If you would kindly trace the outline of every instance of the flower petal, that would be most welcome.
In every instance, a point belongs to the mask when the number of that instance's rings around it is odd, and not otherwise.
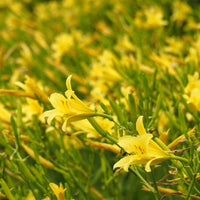
[[[42,114],[41,119],[43,120],[47,117],[48,117],[47,122],[50,126],[52,120],[57,116],[60,114],[55,110],[57,109],[54,109],[52,110],[47,111]]]
[[[71,81],[72,75],[69,75],[66,81],[66,86],[68,90],[72,90],[71,83]]]
[[[128,169],[131,164],[132,164],[132,160],[133,161],[135,156],[133,155],[128,155],[130,156],[126,156],[119,160],[118,162],[114,164],[113,169],[118,168],[119,167],[124,169],[124,171],[128,172]]]
[[[145,166],[145,171],[147,172],[151,172],[151,167],[150,166],[153,161],[157,159],[157,158],[153,159],[152,159],[147,162]]]
[[[142,135],[146,134],[146,132],[144,128],[143,121],[143,116],[141,116],[137,119],[136,124],[136,129],[139,134]]]
[[[124,136],[120,138],[118,144],[122,147],[123,147],[126,152],[129,153],[133,153],[133,152],[137,154],[140,154],[147,153],[147,147],[149,143],[149,142],[153,136],[152,134],[144,134],[146,135],[137,136],[139,137],[129,136]],[[144,152],[141,152],[142,151]]]
[[[53,107],[57,109],[62,110],[63,106],[64,107],[66,100],[66,98],[62,95],[58,93],[53,93],[53,95],[52,93],[49,99],[49,100]]]
[[[77,114],[67,117],[67,118],[64,122],[62,128],[63,131],[66,131],[66,127],[72,122],[81,120],[86,119],[89,117],[95,116],[94,115],[94,113],[85,113],[81,114]]]
[[[68,100],[72,98],[71,97],[74,93],[75,92],[71,90],[67,90],[65,93],[65,97],[66,96]]]

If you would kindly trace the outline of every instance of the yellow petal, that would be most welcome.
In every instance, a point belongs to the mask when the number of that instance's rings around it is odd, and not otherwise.
[[[53,93],[53,95],[52,93],[49,99],[49,100],[53,107],[57,109],[62,110],[65,104],[66,100],[66,98],[62,95],[58,93]]]
[[[65,97],[66,95],[67,99],[71,99],[71,97],[74,93],[75,92],[71,90],[67,90],[65,93]]]
[[[129,153],[133,153],[133,152],[137,154],[142,154],[147,152],[147,147],[149,143],[150,139],[154,136],[151,134],[147,134],[140,136],[136,137],[132,136],[124,136],[121,138],[119,140],[118,144],[122,147],[123,147],[126,152]],[[141,152],[142,151],[144,152]]]
[[[59,194],[59,189],[58,185],[54,184],[55,183],[50,183],[49,185],[53,191],[57,198],[58,198]]]
[[[151,172],[151,170],[150,165],[151,165],[153,161],[157,160],[157,158],[155,158],[150,160],[146,163],[145,168],[146,173],[147,172]]]
[[[57,198],[57,200],[64,200],[64,193],[66,189],[63,189],[63,187],[61,183],[60,182],[60,187],[57,187],[59,186],[53,183],[50,183],[49,185],[53,191]]]
[[[71,74],[70,77],[69,75],[66,81],[66,86],[68,90],[72,90],[71,84],[71,80],[72,76]]]
[[[169,154],[162,149],[159,145],[152,140],[149,142],[148,149],[149,150],[148,154],[153,157],[164,157],[168,158],[169,156]]]
[[[43,113],[41,117],[41,120],[43,120],[47,117],[48,117],[47,121],[48,125],[50,125],[52,120],[57,116],[60,115],[59,111],[58,113],[56,109],[52,109],[54,110],[50,110]]]
[[[68,117],[64,122],[62,128],[63,132],[64,131],[68,130],[66,128],[70,123],[71,122],[82,120],[87,118],[90,117],[94,116],[94,113],[85,113],[81,114],[75,114]]]
[[[146,132],[144,128],[143,121],[143,116],[140,116],[137,120],[136,125],[136,129],[139,134],[142,135],[146,134]]]
[[[35,200],[35,198],[32,192],[33,191],[29,191],[29,193],[27,197],[26,196],[26,200]]]
[[[126,156],[119,160],[118,162],[114,164],[113,169],[118,168],[119,167],[124,169],[124,171],[128,172],[128,169],[131,164],[132,164],[132,160],[133,161],[135,156],[133,155],[128,155],[130,156]]]

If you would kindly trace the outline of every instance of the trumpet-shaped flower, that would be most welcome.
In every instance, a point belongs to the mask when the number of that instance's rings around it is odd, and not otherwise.
[[[67,91],[65,92],[65,96],[62,95],[58,93],[52,93],[49,99],[50,102],[54,108],[53,110],[50,110],[43,113],[42,118],[48,117],[47,122],[49,125],[55,117],[60,117],[64,119],[64,121],[62,129],[65,131],[67,126],[69,122],[81,120],[89,117],[94,115],[94,111],[92,110],[81,101],[75,94],[71,87],[71,74],[67,79],[66,83],[67,87]]]
[[[169,158],[170,154],[161,149],[152,139],[153,135],[151,134],[146,133],[146,132],[143,125],[143,118],[144,117],[140,116],[137,121],[136,124],[136,128],[139,134],[140,135],[136,137],[132,136],[124,136],[120,138],[118,143],[129,155],[124,157],[116,163],[115,164],[113,168],[119,168],[117,167],[123,168],[127,172],[130,165],[141,164],[146,164],[145,169],[148,172],[152,171],[151,170],[150,165],[157,164]]]

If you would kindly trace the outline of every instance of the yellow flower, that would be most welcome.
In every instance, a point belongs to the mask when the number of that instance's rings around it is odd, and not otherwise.
[[[57,185],[53,183],[50,183],[49,185],[53,191],[57,198],[57,200],[64,200],[64,193],[66,189],[63,189],[63,187],[61,183],[60,182],[60,187]]]
[[[163,13],[160,7],[144,7],[143,10],[139,10],[136,14],[135,20],[134,20],[137,27],[142,28],[149,29],[153,29],[160,26],[164,26],[168,24],[168,22],[164,20],[163,19]]]
[[[139,134],[140,135],[136,137],[132,136],[124,136],[120,138],[118,144],[122,147],[123,147],[126,152],[130,154],[129,155],[124,157],[116,163],[115,164],[113,168],[115,168],[114,169],[118,167],[123,168],[127,172],[130,165],[141,164],[146,164],[145,169],[148,172],[152,171],[151,170],[150,165],[156,164],[161,162],[169,158],[170,154],[161,149],[152,139],[153,135],[151,134],[146,133],[146,132],[143,125],[143,118],[144,117],[140,116],[137,121],[136,124],[136,128]]]
[[[200,56],[200,51],[199,49],[194,47],[190,47],[189,50],[189,52],[185,59],[186,62],[189,63],[190,63],[197,67],[199,66],[200,61],[199,54]]]
[[[164,46],[164,51],[168,53],[173,53],[179,55],[182,53],[185,47],[185,45],[183,41],[183,40],[173,37],[170,37],[166,38],[166,43],[168,44],[165,48]]]
[[[197,89],[195,88],[200,88],[200,84],[199,73],[197,72],[195,72],[194,75],[188,75],[188,83],[184,90],[185,90],[185,93],[190,94],[191,94],[192,90]]]
[[[52,93],[49,99],[50,102],[54,108],[53,110],[50,110],[43,113],[42,118],[48,117],[47,122],[49,125],[55,117],[60,117],[64,119],[64,122],[62,128],[65,132],[67,124],[70,122],[81,120],[89,117],[94,115],[94,111],[92,110],[81,101],[75,94],[71,87],[71,76],[72,78],[71,74],[67,79],[66,83],[67,87],[67,91],[65,93],[66,98],[62,95],[58,93]]]
[[[26,121],[26,122],[30,120],[31,120],[34,115],[38,117],[40,117],[43,112],[43,106],[39,104],[40,103],[36,100],[31,99],[27,99],[27,103],[29,104],[23,105],[22,110],[22,111],[25,115],[24,119],[23,117],[24,121]]]
[[[147,9],[146,8],[144,13],[146,17],[146,21],[147,20],[144,24],[147,29],[155,28],[159,26],[164,26],[168,24],[168,22],[164,20],[163,19],[163,14],[162,10],[158,7],[151,7]]]
[[[74,45],[74,40],[72,35],[64,33],[63,33],[59,35],[58,35],[55,40],[55,41],[52,45],[53,52],[53,56],[59,63],[61,58],[65,53],[68,53]]]
[[[113,34],[112,28],[111,30],[108,25],[103,21],[99,21],[98,23],[97,21],[97,25],[96,23],[95,27],[98,31],[104,35],[108,36],[112,36]]]
[[[186,29],[189,30],[200,30],[200,23],[198,23],[192,18],[188,18],[187,21]]]
[[[27,93],[27,97],[32,96],[29,98],[37,98],[37,97],[43,101],[43,102],[48,103],[49,103],[48,97],[45,92],[44,92],[39,84],[33,79],[28,76],[24,77],[26,78],[25,83],[18,82],[14,83],[21,88]],[[17,92],[16,90],[16,94],[13,95],[17,95]]]
[[[193,76],[189,75],[188,76],[188,83],[184,90],[185,94],[183,96],[186,100],[187,102],[193,110],[194,112],[198,112],[196,111],[200,110],[200,81],[198,72],[195,72]]]
[[[164,71],[168,71],[169,74],[173,76],[176,75],[176,71],[175,68],[176,68],[178,64],[178,60],[176,60],[176,57],[171,57],[169,54],[163,53],[161,51],[160,56],[159,56],[153,53],[150,57],[151,59],[152,60],[160,66],[158,67]]]
[[[116,46],[115,47],[117,51],[118,49],[118,51],[123,53],[127,51],[135,51],[135,47],[131,41],[130,40],[128,36],[129,35],[124,35],[124,36],[119,38]]]
[[[178,1],[174,1],[173,6],[173,11],[172,20],[177,21],[183,21],[187,19],[187,15],[192,11],[191,7],[186,3],[182,1],[176,0]]]

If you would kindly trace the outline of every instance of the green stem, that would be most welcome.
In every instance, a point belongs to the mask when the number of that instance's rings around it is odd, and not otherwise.
[[[190,194],[194,185],[196,178],[198,171],[199,173],[200,168],[199,159],[198,158],[198,154],[197,157],[198,162],[196,163],[198,163],[196,169],[195,174],[194,174],[191,182],[189,186],[186,198],[186,200],[188,200],[190,196]],[[194,188],[196,192],[198,190],[198,195],[199,193],[199,191],[195,186]]]
[[[101,126],[97,123],[95,119],[90,117],[89,119],[88,117],[88,120],[92,126],[96,129],[99,134],[104,137],[111,141],[112,143],[117,145],[118,146],[125,152],[125,150],[120,146],[119,145],[117,139],[111,136],[108,132],[101,128]]]
[[[113,122],[118,126],[123,129],[124,129],[126,128],[122,126],[114,120],[112,116],[102,113],[96,113],[92,116],[98,116],[106,118]]]
[[[153,169],[152,168],[151,166],[151,173],[154,187],[156,191],[155,196],[157,196],[158,199],[161,199],[159,198],[160,196],[160,192],[159,192],[155,178]]]
[[[137,176],[142,182],[152,193],[156,193],[156,191],[143,177],[139,172],[140,171],[138,171],[136,166],[135,165],[133,169],[133,167],[129,167],[129,170]]]

